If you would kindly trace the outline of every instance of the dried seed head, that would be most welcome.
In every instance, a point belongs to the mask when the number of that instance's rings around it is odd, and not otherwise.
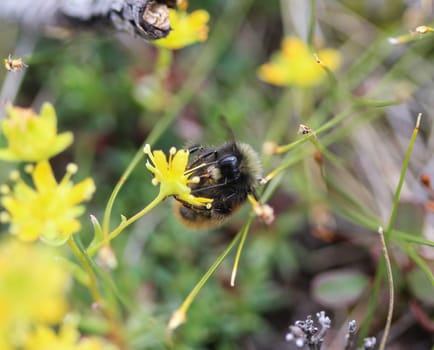
[[[274,221],[275,217],[273,208],[267,204],[259,203],[261,202],[257,201],[255,197],[251,195],[248,195],[248,199],[250,203],[252,206],[254,214],[258,217],[267,225],[271,225]]]
[[[317,164],[322,165],[323,161],[323,157],[320,151],[315,151],[313,155],[313,157],[316,163],[319,163]]]
[[[424,173],[426,174],[422,174],[420,180],[423,186],[427,188],[427,189],[431,189],[430,176],[431,175]]]
[[[169,11],[168,7],[164,4],[159,3],[155,2],[150,2],[143,14],[143,20],[152,26],[162,30],[167,31],[171,29],[169,15]]]
[[[107,245],[108,246],[103,246],[98,253],[98,263],[102,266],[108,269],[114,269],[118,266],[118,262],[115,254],[111,247]]]
[[[276,143],[272,141],[265,141],[262,148],[263,153],[269,155],[277,154],[278,152],[278,147]]]
[[[271,225],[274,221],[275,220],[274,209],[270,206],[267,204],[260,204],[254,208],[255,215],[259,217],[266,225]]]
[[[374,337],[367,337],[369,338],[365,338],[363,342],[363,349],[369,350],[374,348],[376,344],[376,338]]]
[[[419,26],[415,28],[415,32],[419,34],[425,34],[429,32],[433,32],[434,30],[434,29],[425,25],[420,25],[422,26]]]
[[[186,316],[185,311],[181,309],[177,309],[172,315],[168,323],[167,328],[168,331],[172,331],[179,327],[181,324],[185,323],[187,319]]]

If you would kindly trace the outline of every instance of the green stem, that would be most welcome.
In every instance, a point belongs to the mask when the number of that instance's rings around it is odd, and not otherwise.
[[[159,138],[159,137],[170,124],[176,113],[175,114],[176,109],[172,112],[171,108],[160,120],[156,127],[158,128],[158,132],[152,132],[135,154],[132,160],[117,183],[108,201],[104,214],[102,230],[104,241],[109,241],[108,236],[110,228],[110,218],[114,202],[121,188],[140,161],[144,158],[143,147],[146,143],[152,143]],[[158,55],[155,70],[161,81],[165,78],[169,70],[173,60],[173,53],[169,50],[161,48]],[[157,126],[161,124],[161,128]]]
[[[386,243],[388,243],[390,239],[390,234],[394,224],[397,212],[398,204],[407,169],[409,164],[410,159],[413,148],[419,129],[421,117],[420,113],[417,118],[416,125],[413,131],[407,150],[404,160],[398,184],[393,200],[394,205],[393,206],[392,211],[388,225],[385,234]]]
[[[227,247],[213,263],[211,266],[191,291],[178,310],[183,313],[186,313],[188,309],[204,285],[215,271],[224,259],[230,252],[232,250],[244,231],[245,227],[249,226],[250,222],[247,222],[242,230],[238,233]]]
[[[293,155],[288,153],[284,159],[283,160],[281,164],[269,173],[264,178],[267,182],[271,180],[280,173],[281,173],[288,168],[293,165],[305,158],[308,154],[307,150],[304,149],[298,153]],[[288,146],[296,144],[302,144],[308,141],[312,136],[313,135],[309,135],[289,145]]]
[[[383,256],[385,262],[388,280],[389,288],[389,301],[387,318],[386,323],[380,345],[378,350],[384,350],[386,346],[388,336],[389,336],[391,325],[393,313],[394,303],[394,288],[393,277],[390,258],[388,253],[387,244],[385,240],[383,229],[381,227],[377,230],[380,236],[380,240],[382,248]]]
[[[158,53],[157,60],[155,65],[155,69],[156,73],[159,77],[160,81],[160,83],[163,83],[163,80],[166,79],[168,73],[170,69],[171,65],[173,61],[173,51],[169,49],[160,47],[159,49],[158,47]]]
[[[314,134],[310,134],[291,143],[286,145],[280,146],[278,147],[277,152],[278,153],[286,153],[294,149],[300,145],[306,142],[315,136],[312,135]]]
[[[434,286],[434,276],[432,271],[431,268],[421,256],[417,254],[417,253],[411,244],[406,244],[404,248],[408,255],[419,267],[425,274],[433,286]]]
[[[344,111],[338,114],[329,121],[314,131],[316,135],[317,135],[330,129],[351,115],[355,111],[354,106],[351,106]],[[278,147],[278,153],[285,153],[290,151],[314,137],[312,134],[304,137],[289,144],[282,146]]]
[[[299,161],[308,155],[308,151],[302,150],[294,154],[289,154],[289,152],[306,142],[315,136],[312,134],[301,138],[289,144],[278,147],[277,153],[287,153],[287,155],[278,167],[269,173],[265,178],[266,182],[273,179],[285,170]],[[350,106],[344,111],[338,114],[332,119],[317,129],[315,129],[315,134],[318,135],[330,129],[344,120],[357,110],[357,107],[364,107],[364,105],[355,105]],[[322,143],[323,147],[331,143],[339,140],[345,134],[341,133],[336,135],[333,137],[326,137],[322,139]],[[272,191],[267,191],[271,196]],[[276,185],[281,181],[275,181]],[[377,102],[382,106],[384,103]],[[374,230],[378,225],[376,223]],[[352,125],[356,125],[354,122]],[[271,186],[267,186],[268,189]]]
[[[403,185],[411,154],[419,129],[420,124],[421,114],[419,114],[417,118],[416,124],[411,137],[404,160],[400,175],[399,181],[397,187],[393,200],[393,205],[387,228],[384,235],[385,237],[386,247],[389,242],[397,212],[401,190]],[[370,300],[368,306],[367,314],[365,318],[364,323],[360,331],[360,334],[362,339],[366,336],[368,327],[370,325],[376,309],[382,279],[386,270],[384,257],[380,262],[377,270]]]
[[[167,196],[163,196],[160,192],[155,199],[144,208],[130,218],[121,222],[117,228],[108,234],[106,238],[103,241],[96,244],[88,249],[88,254],[91,256],[95,254],[103,245],[108,243],[115,238],[127,227],[145,215],[159,204]]]
[[[79,261],[85,270],[89,278],[89,282],[88,286],[90,290],[93,299],[95,303],[99,305],[103,305],[103,298],[100,293],[98,287],[96,276],[87,256],[85,254],[77,245],[73,238],[71,236],[68,243],[73,253]]]
[[[111,338],[113,343],[117,345],[119,349],[126,349],[127,347],[124,335],[125,333],[121,324],[118,320],[113,312],[104,301],[104,300],[99,290],[96,275],[91,263],[90,258],[82,248],[78,246],[74,239],[71,237],[68,241],[68,243],[74,255],[75,255],[86,271],[89,277],[89,287],[94,303],[99,306],[102,313],[110,325],[108,333],[108,337]]]
[[[420,245],[424,245],[432,247],[434,247],[434,241],[426,239],[422,237],[416,236],[413,234],[408,233],[396,230],[392,230],[392,235],[398,239],[405,241],[407,243],[412,243]]]
[[[316,10],[315,12],[316,6],[316,1],[314,0],[310,0],[309,7],[310,5],[309,20],[309,28],[307,41],[310,48],[313,49],[314,49],[313,44],[314,44],[315,24],[315,16]]]
[[[104,238],[107,239],[110,228],[110,220],[113,207],[115,200],[123,185],[139,162],[144,158],[143,148],[147,143],[152,144],[157,140],[172,123],[182,109],[194,95],[213,68],[218,58],[223,52],[232,39],[231,33],[236,32],[241,23],[243,16],[251,4],[253,0],[241,0],[233,3],[233,6],[228,6],[225,13],[221,16],[219,22],[216,23],[213,37],[209,39],[207,47],[212,48],[212,51],[206,49],[197,61],[195,68],[185,82],[181,91],[172,97],[167,109],[137,152],[129,165],[122,175],[112,192],[105,208],[102,229],[103,227]],[[163,53],[160,52],[161,56],[161,60],[163,60]]]
[[[339,184],[334,182],[330,182],[330,175],[327,179],[327,184],[333,191],[337,191],[345,202],[341,207],[338,203],[332,203],[337,210],[342,216],[355,223],[369,230],[375,230],[378,226],[378,221],[372,213],[367,213],[365,208],[360,205],[358,201],[348,195],[338,187]],[[434,247],[434,241],[429,240],[409,233],[393,229],[391,232],[391,236],[406,243],[410,243]],[[270,182],[271,185],[274,182]],[[270,187],[270,184],[267,189]]]
[[[241,239],[237,249],[236,255],[234,261],[231,277],[230,283],[231,287],[235,287],[235,281],[238,269],[240,259],[242,250],[243,250],[244,244],[246,240],[252,220],[253,220],[253,216],[250,216],[243,228],[241,232]]]
[[[316,137],[310,139],[312,143],[317,149],[317,150],[327,158],[335,165],[340,165],[344,162],[342,160],[337,157],[332,153],[323,145],[322,145]]]

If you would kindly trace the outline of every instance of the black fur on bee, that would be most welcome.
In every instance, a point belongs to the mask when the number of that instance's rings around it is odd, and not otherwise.
[[[259,183],[262,172],[260,160],[258,155],[251,146],[245,143],[233,142],[225,144],[218,148],[197,146],[190,148],[190,161],[187,170],[192,172],[191,177],[198,177],[200,182],[190,184],[192,194],[198,197],[212,198],[211,208],[199,207],[178,200],[175,209],[177,215],[187,226],[199,228],[212,227],[220,225],[236,211],[246,200],[248,195],[251,194],[256,197],[255,190]]]

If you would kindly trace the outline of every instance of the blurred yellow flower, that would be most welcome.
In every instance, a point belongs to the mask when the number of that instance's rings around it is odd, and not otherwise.
[[[207,40],[209,28],[207,24],[210,17],[208,12],[204,10],[198,10],[194,11],[189,14],[185,11],[185,5],[183,9],[176,10],[172,9],[169,10],[169,17],[172,30],[167,37],[154,41],[153,43],[158,46],[174,50],[179,49],[197,42],[203,42]]]
[[[44,325],[39,326],[31,333],[29,335],[26,341],[27,345],[24,350],[113,350],[118,349],[113,345],[108,343],[102,338],[94,336],[95,337],[80,337],[80,335],[74,324],[66,323],[62,325],[57,334],[53,329]]]
[[[65,296],[66,288],[68,284],[69,276],[65,268],[54,261],[54,254],[52,250],[45,246],[24,244],[16,240],[3,241],[0,244],[0,343],[1,349],[7,348],[6,344],[10,343],[30,325],[34,323],[53,324],[57,323],[63,318],[67,308]]]
[[[14,349],[7,339],[5,334],[1,334],[1,331],[0,334],[0,349],[5,350],[14,350]]]
[[[191,170],[186,170],[188,164],[189,150],[181,150],[177,151],[174,147],[170,149],[168,160],[165,154],[159,150],[152,152],[150,146],[146,144],[144,151],[149,159],[146,164],[146,166],[154,175],[152,182],[155,185],[161,184],[160,187],[160,196],[164,198],[170,196],[174,196],[178,199],[196,206],[202,206],[211,207],[210,204],[212,199],[201,197],[196,197],[191,193],[191,189],[187,184],[200,182],[198,177],[191,177]]]
[[[273,54],[271,58],[270,62],[266,63],[259,67],[258,71],[258,75],[260,79],[268,83],[279,86],[284,86],[295,85],[303,87],[308,87],[316,85],[322,81],[327,75],[323,67],[318,63],[306,44],[298,38],[294,37],[286,37],[282,43],[281,51]],[[341,58],[338,51],[331,49],[318,50],[318,56],[322,63],[332,71],[337,70],[340,65]]]
[[[76,165],[71,164],[67,167],[67,171],[61,182],[57,183],[50,165],[48,161],[43,161],[36,164],[30,172],[36,189],[29,187],[19,176],[11,190],[2,196],[1,203],[7,212],[3,212],[1,216],[2,221],[10,222],[10,232],[23,241],[33,241],[40,238],[45,242],[52,245],[59,245],[64,243],[82,227],[76,218],[83,213],[84,207],[78,204],[85,200],[89,200],[96,188],[92,179],[88,178],[75,185],[70,181],[72,174],[77,171]]]
[[[32,109],[13,107],[11,104],[6,106],[8,117],[1,122],[1,128],[8,143],[8,147],[0,149],[0,160],[9,161],[19,161],[34,162],[42,160],[46,160],[61,152],[72,143],[73,139],[72,133],[68,132],[57,134],[57,119],[55,111],[51,104],[46,103],[42,106],[39,117]]]

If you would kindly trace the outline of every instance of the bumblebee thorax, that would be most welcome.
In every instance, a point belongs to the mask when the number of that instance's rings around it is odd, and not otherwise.
[[[249,186],[254,186],[258,184],[262,176],[262,167],[260,159],[258,154],[249,144],[243,143],[238,143],[237,141],[236,145],[239,151],[241,158],[239,169],[242,174],[246,177],[246,180],[249,184]]]

